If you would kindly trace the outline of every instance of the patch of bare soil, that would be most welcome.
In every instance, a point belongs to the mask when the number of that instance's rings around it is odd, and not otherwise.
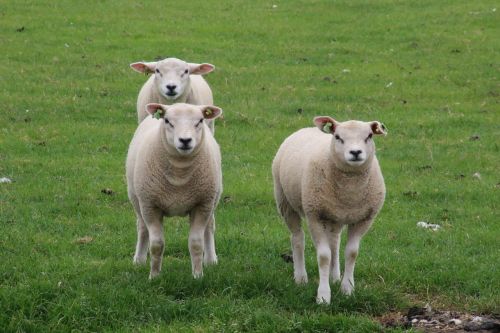
[[[388,313],[377,319],[384,327],[391,328],[405,328],[428,333],[443,332],[465,332],[488,333],[500,333],[500,317],[468,314],[454,311],[441,311],[433,309],[428,305],[422,308],[418,307],[411,307],[406,314],[400,312]]]

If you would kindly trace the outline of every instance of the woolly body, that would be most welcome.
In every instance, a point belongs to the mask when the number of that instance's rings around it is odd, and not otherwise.
[[[304,260],[304,236],[301,226],[301,217],[306,217],[317,252],[320,277],[317,299],[317,303],[330,303],[330,289],[328,280],[329,274],[334,282],[340,281],[339,253],[340,234],[344,225],[349,226],[346,250],[346,269],[341,285],[342,292],[350,295],[354,286],[353,270],[361,237],[368,230],[383,204],[385,196],[385,187],[383,177],[374,150],[374,143],[360,143],[371,131],[369,123],[351,121],[343,123],[336,122],[331,134],[326,134],[316,128],[301,129],[286,139],[277,152],[272,167],[274,182],[275,199],[279,210],[292,234],[292,246],[294,262],[294,275],[296,283],[307,283],[307,276]],[[345,135],[347,143],[345,147],[333,137],[334,127]],[[344,159],[344,155],[352,157],[350,152],[355,152],[356,156],[362,156],[362,161],[350,162]],[[317,123],[318,127],[327,131],[331,129],[323,123]],[[347,155],[343,151],[350,142],[356,146],[350,146]]]

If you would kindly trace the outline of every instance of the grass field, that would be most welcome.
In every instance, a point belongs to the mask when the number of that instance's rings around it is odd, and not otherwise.
[[[154,1],[0,1],[0,176],[14,181],[0,186],[0,332],[66,332],[247,331],[368,332],[385,331],[374,318],[386,313],[429,302],[433,307],[485,314],[500,315],[500,160],[499,11],[497,1],[401,1],[391,0],[369,1]],[[147,268],[131,265],[135,242],[135,218],[126,193],[124,164],[127,148],[136,127],[136,97],[145,78],[129,69],[129,62],[170,57],[215,64],[217,70],[206,77],[214,92],[215,104],[224,109],[224,119],[218,122],[216,136],[223,154],[224,196],[216,212],[218,265],[207,269],[201,281],[193,281],[187,243],[188,226],[184,217],[165,221],[166,248],[161,277],[150,283]],[[292,267],[280,257],[289,251],[289,235],[274,207],[270,162],[284,138],[299,128],[310,126],[315,115],[330,115],[341,121],[349,119],[380,120],[389,127],[389,136],[377,139],[377,150],[388,189],[385,205],[370,232],[363,239],[355,273],[357,287],[354,297],[343,297],[334,284],[331,306],[315,305],[318,274],[313,243],[307,238],[306,259],[310,282],[301,288],[294,285]],[[418,220],[443,225],[439,232],[416,228]],[[100,192],[105,187],[115,192],[110,196]]]

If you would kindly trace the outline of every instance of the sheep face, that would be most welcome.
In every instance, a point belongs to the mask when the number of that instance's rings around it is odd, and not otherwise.
[[[159,93],[168,100],[175,100],[184,94],[190,87],[190,74],[204,75],[214,70],[214,66],[206,63],[200,64],[189,63],[175,58],[168,58],[157,62],[142,62],[134,63],[130,65],[134,70],[144,73],[154,73],[154,81]]]
[[[170,105],[165,105],[154,103],[146,104],[146,111],[164,123],[162,127],[168,145],[174,148],[179,154],[188,156],[195,151],[197,147],[202,141],[205,127],[204,122],[205,119],[215,119],[221,115],[222,109],[215,106],[199,106],[181,103]]]
[[[387,131],[384,125],[378,121],[366,122],[352,120],[340,123],[329,117],[317,117],[313,120],[317,127],[321,129],[325,133],[333,135],[332,142],[332,152],[335,161],[345,168],[349,169],[361,167],[372,160],[375,152],[375,145],[373,139],[373,135],[386,135]]]

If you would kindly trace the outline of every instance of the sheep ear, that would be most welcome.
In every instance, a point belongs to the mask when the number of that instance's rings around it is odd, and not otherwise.
[[[164,117],[169,106],[156,103],[150,103],[146,105],[146,111],[155,118],[157,119],[162,118]]]
[[[211,72],[215,69],[215,66],[211,64],[207,63],[197,64],[193,63],[189,63],[189,70],[190,74],[201,75],[207,74]]]
[[[138,72],[146,74],[153,73],[154,73],[156,66],[157,63],[155,62],[137,62],[135,63],[130,64],[130,65],[131,68]]]
[[[319,129],[325,133],[329,134],[333,134],[338,124],[339,123],[332,118],[327,116],[319,116],[314,118],[314,123]]]
[[[219,117],[222,113],[223,112],[221,108],[214,106],[201,106],[201,110],[203,114],[204,119],[214,119]]]
[[[370,124],[373,134],[378,135],[387,135],[387,130],[386,126],[382,123],[377,121],[374,121],[370,123]]]

